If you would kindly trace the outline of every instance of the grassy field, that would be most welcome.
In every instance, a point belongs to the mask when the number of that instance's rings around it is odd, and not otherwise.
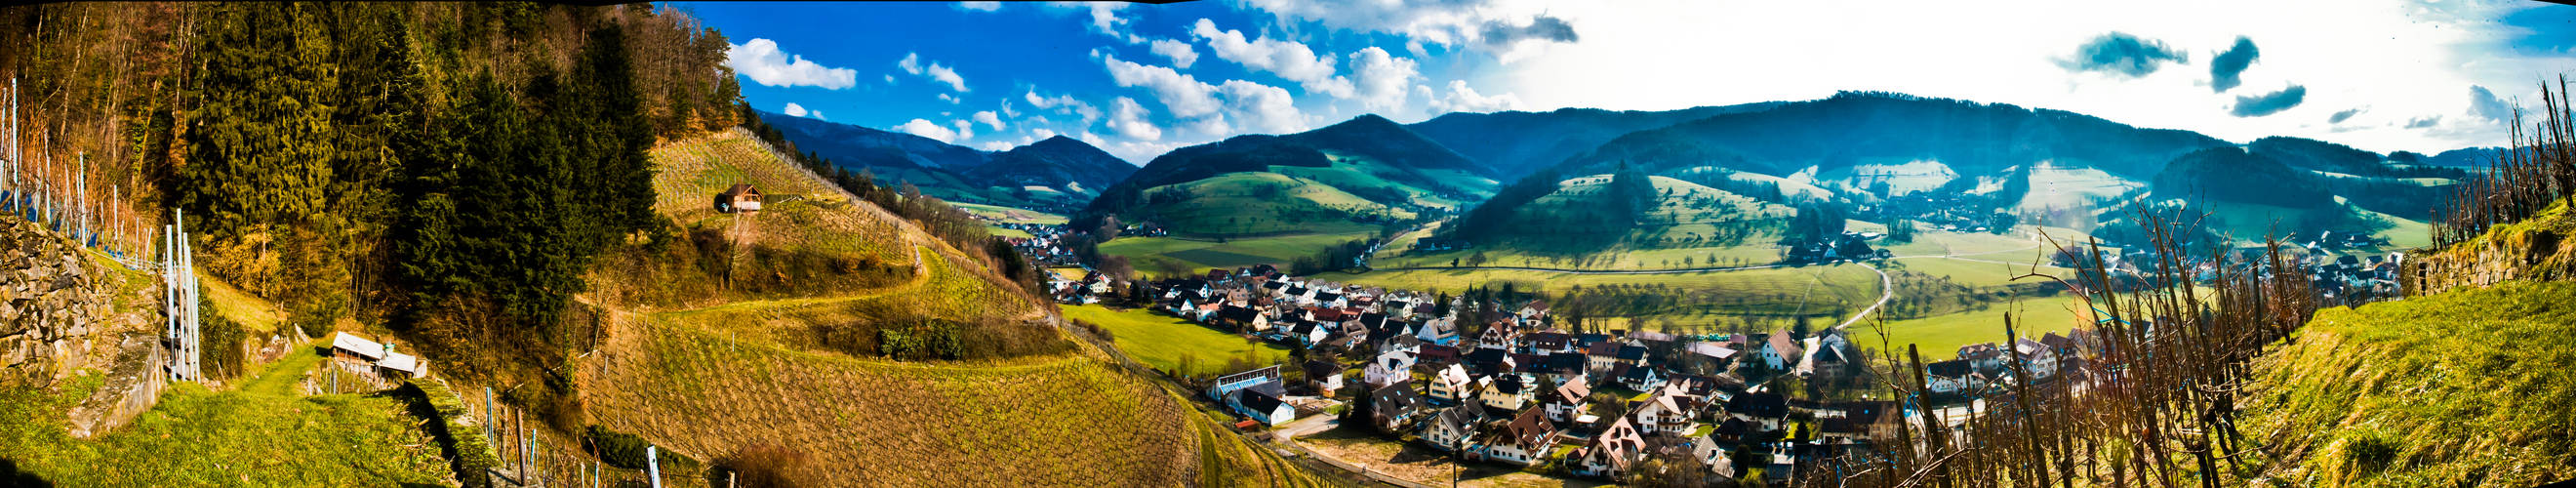
[[[296,390],[302,375],[324,359],[304,348],[292,355],[241,381],[238,389],[216,392],[194,383],[176,383],[165,390],[158,404],[126,427],[95,440],[73,439],[66,432],[65,409],[98,388],[99,375],[78,377],[58,392],[32,388],[0,392],[0,454],[25,475],[61,486],[376,486],[400,484],[453,484],[446,460],[408,401],[391,396],[344,394],[303,397]]]
[[[1375,229],[1350,224],[1338,232],[1231,238],[1224,241],[1162,237],[1124,237],[1102,244],[1098,248],[1103,255],[1126,256],[1138,272],[1157,275],[1171,275],[1197,273],[1214,268],[1230,268],[1265,263],[1283,266],[1300,257],[1311,256],[1324,249],[1344,242],[1369,238]]]
[[[2009,303],[1992,303],[1982,310],[1974,310],[1925,318],[1889,321],[1882,324],[1875,320],[1865,320],[1852,326],[1851,337],[1856,345],[1873,349],[1880,345],[1879,330],[1884,329],[1888,333],[1887,342],[1901,354],[1906,344],[1917,344],[1925,361],[1937,361],[1955,358],[1958,347],[1978,343],[2003,343],[2005,328],[2004,315],[2012,312],[2017,334],[2034,339],[2050,332],[2063,333],[2083,323],[2090,314],[2078,309],[2081,302],[2071,297],[2045,297],[2025,300],[2017,305]]]
[[[1232,358],[1249,358],[1253,364],[1270,364],[1285,361],[1290,351],[1274,345],[1256,341],[1177,318],[1143,309],[1114,310],[1097,304],[1063,308],[1066,318],[1100,325],[1110,331],[1118,348],[1136,360],[1158,369],[1188,376],[1202,376],[1217,372],[1212,369],[1201,371],[1176,371],[1184,358],[1194,356],[1203,369],[1220,367]]]
[[[2290,461],[2267,471],[2268,478],[2299,486],[2534,486],[2576,476],[2576,410],[2576,371],[2565,367],[2576,359],[2576,283],[2509,282],[2492,288],[2472,289],[2321,312],[2280,348],[2258,360],[2246,407],[2248,433],[2279,433],[2270,444]]]
[[[1149,189],[1147,195],[1171,192],[1188,192],[1192,197],[1182,204],[1152,206],[1141,210],[1146,213],[1126,216],[1131,220],[1152,220],[1175,234],[1199,236],[1239,236],[1305,232],[1333,232],[1315,228],[1319,225],[1356,226],[1342,217],[1345,212],[1381,213],[1409,219],[1412,213],[1373,202],[1330,185],[1279,173],[1260,172],[1256,173],[1234,173]]]

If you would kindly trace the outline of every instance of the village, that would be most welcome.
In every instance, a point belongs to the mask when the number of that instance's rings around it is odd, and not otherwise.
[[[1644,330],[1584,332],[1562,326],[1541,297],[1471,304],[1466,298],[1344,285],[1290,276],[1261,265],[1154,282],[1146,288],[1147,303],[1132,302],[1132,290],[1096,273],[1081,279],[1055,278],[1049,285],[1055,299],[1070,305],[1117,303],[1145,306],[1196,324],[1301,351],[1302,361],[1253,367],[1212,378],[1174,378],[1203,391],[1205,401],[1235,414],[1246,430],[1267,430],[1340,409],[1342,423],[1363,422],[1385,439],[1427,447],[1464,461],[1504,466],[1545,475],[1627,481],[1651,460],[1661,473],[1695,472],[1705,480],[1733,480],[1756,473],[1768,482],[1785,482],[1807,467],[1881,443],[1895,443],[1898,421],[1922,425],[1921,409],[1983,411],[1981,401],[2019,383],[2088,382],[2092,342],[2084,329],[2003,343],[1961,347],[1957,359],[1927,363],[1926,395],[1901,401],[1886,399],[1863,351],[1839,328],[1800,337],[1785,329],[1759,334],[1676,335]]]

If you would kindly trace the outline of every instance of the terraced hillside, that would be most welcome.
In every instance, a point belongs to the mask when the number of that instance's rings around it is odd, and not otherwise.
[[[582,362],[583,400],[591,423],[640,436],[695,459],[720,459],[755,446],[801,453],[805,477],[836,485],[1062,486],[1066,485],[1171,486],[1207,477],[1273,480],[1281,484],[1321,484],[1319,479],[1223,430],[1160,381],[1133,372],[1060,329],[1053,306],[1029,299],[967,254],[864,202],[856,202],[739,132],[669,144],[655,150],[661,213],[693,233],[730,228],[737,216],[707,210],[712,194],[745,179],[769,194],[744,243],[785,256],[811,254],[827,265],[784,260],[762,265],[761,272],[791,275],[772,288],[721,291],[713,267],[652,262],[643,249],[627,267],[594,273],[592,303],[604,308],[601,346]],[[954,351],[955,359],[895,360],[884,357],[902,348]],[[874,260],[880,271],[829,266],[831,259]]]

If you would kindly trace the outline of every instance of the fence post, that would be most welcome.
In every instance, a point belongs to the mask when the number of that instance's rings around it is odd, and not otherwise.
[[[657,447],[648,445],[647,454],[647,472],[651,488],[661,488],[661,482],[658,469],[658,458]]]

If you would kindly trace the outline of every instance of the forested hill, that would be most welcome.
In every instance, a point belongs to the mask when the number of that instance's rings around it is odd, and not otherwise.
[[[53,4],[0,9],[0,61],[0,70],[20,80],[30,173],[66,176],[81,170],[89,193],[71,199],[127,229],[152,229],[181,209],[201,267],[217,277],[285,306],[288,322],[318,331],[345,317],[410,330],[432,350],[463,345],[479,353],[526,356],[496,363],[544,366],[561,356],[536,341],[583,284],[579,277],[599,251],[653,225],[648,149],[660,138],[689,137],[736,125],[737,84],[724,62],[725,38],[684,15],[639,4],[595,7],[514,3],[229,3],[221,4]],[[144,251],[148,232],[106,235],[110,250]]]
[[[1664,111],[1617,111],[1583,108],[1564,108],[1548,112],[1449,113],[1426,121],[1407,125],[1411,130],[1452,149],[1492,171],[1507,182],[1589,150],[1622,135],[1725,114],[1758,111],[1777,106],[1781,102],[1762,102],[1741,105],[1713,106]]]

